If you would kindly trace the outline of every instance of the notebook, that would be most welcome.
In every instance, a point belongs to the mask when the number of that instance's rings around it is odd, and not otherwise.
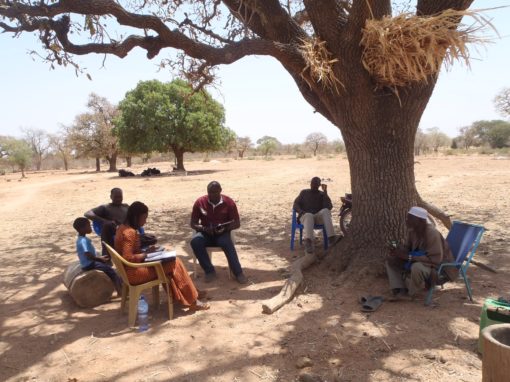
[[[144,261],[147,262],[165,260],[175,260],[176,256],[176,251],[155,251],[157,252],[153,252],[149,253]]]

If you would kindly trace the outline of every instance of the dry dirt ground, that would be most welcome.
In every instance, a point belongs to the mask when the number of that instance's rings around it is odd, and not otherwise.
[[[471,265],[469,272],[475,297],[474,303],[468,302],[463,284],[458,282],[435,294],[436,308],[424,307],[422,301],[384,304],[373,314],[360,313],[357,297],[363,294],[383,294],[388,288],[383,277],[365,285],[342,285],[335,274],[320,264],[305,272],[305,283],[291,302],[272,315],[262,314],[261,302],[275,295],[284,283],[286,266],[303,250],[289,251],[291,203],[313,175],[330,178],[329,187],[337,214],[340,196],[349,190],[348,164],[343,157],[322,159],[228,160],[187,163],[188,176],[118,178],[116,174],[81,171],[29,173],[27,179],[18,182],[18,174],[0,177],[2,265],[0,269],[0,381],[230,381],[234,382],[295,381],[303,370],[320,375],[324,381],[479,381],[481,377],[481,360],[476,352],[480,309],[486,297],[510,296],[508,223],[510,216],[510,161],[482,156],[450,157],[420,157],[416,168],[418,188],[425,199],[445,209],[457,219],[484,225],[488,228],[475,258],[498,269],[497,275]],[[93,309],[80,309],[73,302],[62,283],[64,269],[76,259],[72,221],[89,208],[107,201],[111,187],[122,187],[126,203],[141,199],[151,208],[146,231],[155,233],[163,244],[173,245],[191,272],[189,215],[193,201],[205,192],[206,184],[213,179],[220,181],[225,193],[237,201],[243,224],[236,237],[240,260],[251,283],[243,287],[229,279],[224,255],[214,254],[219,278],[215,283],[205,285],[200,271],[197,286],[209,291],[211,310],[190,314],[177,306],[174,320],[168,322],[164,308],[151,312],[150,331],[142,333],[127,328],[127,314],[121,314],[119,298]],[[312,365],[300,371],[295,364],[302,357],[309,357]],[[168,171],[170,163],[157,163],[161,170]],[[92,236],[95,247],[99,247],[99,237]],[[142,166],[132,170],[140,174]]]

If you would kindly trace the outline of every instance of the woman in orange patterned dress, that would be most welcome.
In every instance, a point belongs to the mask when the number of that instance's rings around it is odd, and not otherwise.
[[[144,261],[148,253],[141,250],[140,234],[137,230],[145,224],[148,216],[148,207],[143,203],[138,201],[131,204],[127,212],[127,217],[125,223],[119,226],[116,232],[115,239],[115,248],[127,261],[135,263],[140,263]],[[199,293],[181,260],[177,257],[175,261],[165,262],[162,264],[169,281],[174,298],[183,305],[188,307],[192,310],[204,310],[209,309],[209,305],[199,300]],[[153,280],[157,278],[154,268],[146,267],[138,267],[136,268],[126,267],[126,272],[130,283],[137,285]]]

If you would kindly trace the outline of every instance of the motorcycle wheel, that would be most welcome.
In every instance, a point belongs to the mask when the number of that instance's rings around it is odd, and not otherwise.
[[[340,226],[341,230],[344,235],[345,236],[348,232],[352,217],[352,210],[349,208],[343,211],[340,215]]]

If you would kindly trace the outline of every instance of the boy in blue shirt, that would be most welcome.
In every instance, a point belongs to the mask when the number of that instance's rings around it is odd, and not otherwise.
[[[109,259],[105,257],[101,256],[98,257],[90,239],[85,236],[93,231],[92,230],[91,225],[88,219],[84,217],[80,217],[74,220],[73,226],[78,233],[78,237],[76,241],[76,248],[82,270],[86,271],[94,269],[102,271],[110,278],[114,285],[118,295],[120,295],[122,291],[122,282],[121,280],[113,269],[108,263]]]

